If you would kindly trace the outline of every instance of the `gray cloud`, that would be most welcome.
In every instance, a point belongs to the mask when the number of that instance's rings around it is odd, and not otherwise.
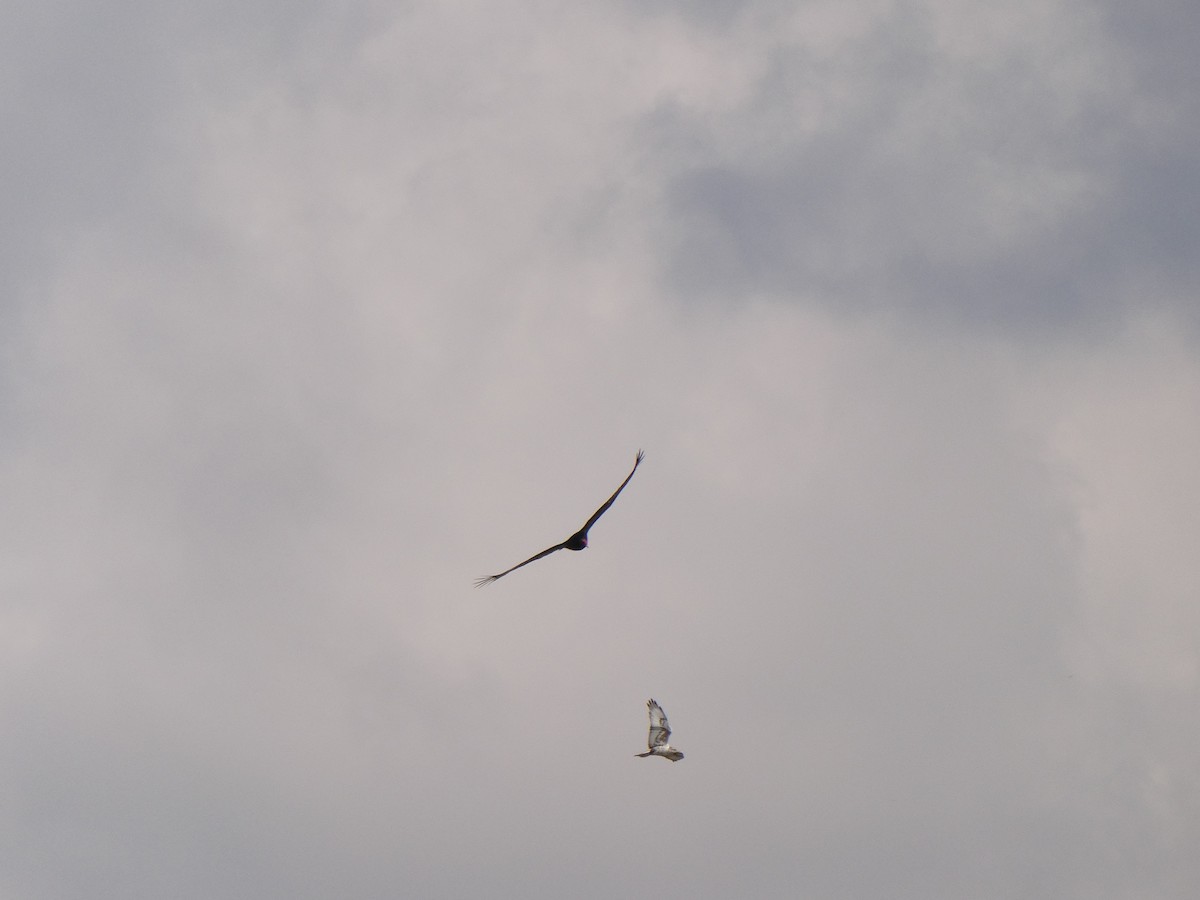
[[[932,6],[916,16],[911,8],[895,9],[836,55],[823,54],[811,37],[777,40],[754,93],[744,104],[716,115],[680,108],[656,112],[646,127],[664,143],[660,162],[668,178],[664,216],[679,239],[666,268],[667,283],[682,294],[735,297],[761,292],[853,313],[884,311],[1022,336],[1109,333],[1151,301],[1191,318],[1189,290],[1196,276],[1188,235],[1194,232],[1196,160],[1179,149],[1189,145],[1174,114],[1191,103],[1184,78],[1145,74],[1140,52],[1115,26],[1050,8],[1044,31],[1013,35],[975,55],[955,45]],[[731,135],[755,135],[764,152],[725,157],[724,147],[745,145]],[[1150,300],[1137,287],[1150,282],[1165,286]],[[1078,28],[1096,42],[1080,44]]]
[[[733,11],[565,6],[500,14],[487,7],[255,4],[177,11],[129,5],[98,23],[64,3],[5,35],[22,92],[4,98],[25,128],[9,182],[30,176],[12,230],[0,434],[0,767],[5,897],[436,896],[1186,897],[1197,880],[1194,698],[1196,430],[1200,385],[1184,298],[1194,267],[1182,233],[1194,107],[1176,103],[1192,68],[1174,35],[1049,11],[931,4],[917,12],[746,4]],[[470,581],[568,534],[623,473],[640,445],[648,459],[581,554],[558,554],[478,592]],[[685,762],[638,761],[651,694],[668,709]]]

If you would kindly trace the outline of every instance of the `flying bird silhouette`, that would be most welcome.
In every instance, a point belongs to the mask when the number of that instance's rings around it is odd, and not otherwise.
[[[670,746],[668,742],[671,733],[666,714],[656,700],[651,699],[647,701],[650,722],[648,738],[648,751],[644,753],[634,754],[638,757],[661,756],[674,762],[684,758],[683,752]]]
[[[639,449],[634,466],[630,473],[608,500],[594,512],[581,529],[562,542],[546,549],[524,561],[500,573],[477,579],[474,586],[479,587],[494,581],[515,570],[561,549],[577,551],[584,549],[588,546],[588,532],[598,519],[606,512],[629,481],[644,457],[644,453]]]

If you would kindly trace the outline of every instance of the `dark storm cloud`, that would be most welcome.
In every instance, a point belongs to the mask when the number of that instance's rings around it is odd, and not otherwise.
[[[1064,59],[1036,41],[1016,41],[1005,52],[978,60],[952,53],[922,18],[900,9],[836,58],[823,60],[811,46],[779,46],[751,99],[728,113],[693,117],[686,109],[666,107],[645,122],[648,136],[658,141],[669,184],[665,197],[666,220],[678,236],[666,262],[666,281],[681,293],[727,299],[762,293],[849,313],[884,311],[941,323],[1026,336],[1105,331],[1151,303],[1198,321],[1189,288],[1197,276],[1196,234],[1200,228],[1200,162],[1194,149],[1195,121],[1178,121],[1196,106],[1183,65],[1157,66],[1150,62],[1155,51],[1112,30],[1092,53]],[[840,98],[844,81],[863,87],[849,99],[834,101],[811,128],[802,125],[814,92]],[[767,150],[726,160],[720,149],[733,134],[757,135]],[[1155,284],[1151,298],[1141,287]]]

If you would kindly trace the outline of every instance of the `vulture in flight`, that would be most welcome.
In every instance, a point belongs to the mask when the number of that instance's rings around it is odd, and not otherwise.
[[[632,477],[644,456],[643,452],[639,449],[633,469],[609,499],[599,507],[579,530],[564,541],[548,548],[520,563],[500,573],[477,579],[475,585],[479,587],[494,581],[519,568],[559,550],[564,549],[578,551],[588,547],[588,531],[612,504]]]
[[[661,756],[674,762],[684,758],[683,752],[670,746],[668,742],[671,733],[666,714],[656,700],[651,699],[647,701],[650,722],[648,740],[648,751],[644,753],[634,754],[638,757]]]

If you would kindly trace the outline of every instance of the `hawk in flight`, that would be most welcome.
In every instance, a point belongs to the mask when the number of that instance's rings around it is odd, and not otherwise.
[[[684,758],[683,752],[670,746],[668,742],[671,732],[666,714],[656,700],[651,699],[647,701],[650,722],[647,752],[636,754],[637,757],[661,756],[674,762]]]
[[[594,512],[581,529],[564,541],[548,548],[520,563],[500,573],[475,580],[475,586],[479,587],[492,582],[515,570],[561,549],[577,551],[584,549],[588,546],[588,532],[598,519],[606,512],[629,481],[645,455],[639,448],[633,469],[622,483],[607,501]]]

